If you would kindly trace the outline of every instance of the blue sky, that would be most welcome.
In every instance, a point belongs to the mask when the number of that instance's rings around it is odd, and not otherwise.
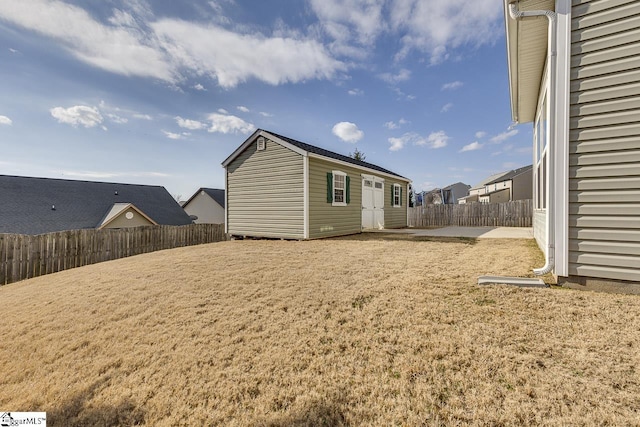
[[[531,163],[531,126],[511,128],[502,4],[499,0],[203,0],[101,0],[2,0],[0,10],[0,174],[162,185],[172,194],[187,198],[200,187],[224,188],[224,172],[220,163],[257,128],[266,129],[346,155],[357,149],[370,161],[412,179],[417,191],[461,181],[473,185],[489,175]]]

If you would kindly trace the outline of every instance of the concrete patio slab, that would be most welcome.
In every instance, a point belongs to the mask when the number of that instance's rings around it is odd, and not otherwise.
[[[368,230],[367,232],[380,233],[387,233],[410,234],[414,236],[451,237],[484,238],[494,238],[533,239],[533,229],[529,227],[465,227],[451,226],[434,229],[415,229],[413,228],[399,229]]]

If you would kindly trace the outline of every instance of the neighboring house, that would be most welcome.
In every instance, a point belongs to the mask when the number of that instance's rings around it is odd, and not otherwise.
[[[512,119],[519,123],[533,123],[534,235],[545,255],[546,265],[534,271],[539,275],[551,271],[562,285],[638,289],[627,285],[640,283],[640,2],[636,0],[524,0],[516,1],[504,0]]]
[[[465,197],[461,197],[458,201],[459,204],[462,204],[474,202],[478,202],[480,197],[487,193],[487,184],[494,182],[507,174],[511,171],[504,171],[499,173],[492,175],[488,177],[479,183],[469,189],[469,195]]]
[[[422,205],[425,206],[429,204],[457,204],[460,198],[467,197],[469,194],[470,185],[465,184],[461,182],[458,182],[443,188],[438,188],[428,191],[423,192],[421,195]]]
[[[0,175],[0,233],[12,233],[33,235],[67,230],[86,229],[120,228],[150,225],[184,225],[192,223],[190,219],[164,187],[158,186],[123,184]]]
[[[195,223],[201,223],[222,224],[225,220],[225,192],[223,189],[199,188],[182,206],[186,213],[192,218]]]
[[[501,203],[510,201],[532,199],[532,165],[530,165],[510,171],[495,179],[485,184],[485,189],[484,194],[479,196],[478,201],[482,203]]]
[[[408,188],[410,180],[383,168],[264,130],[258,129],[222,163],[226,170],[226,230],[230,235],[295,239],[310,239],[359,233],[364,229],[407,227]]]

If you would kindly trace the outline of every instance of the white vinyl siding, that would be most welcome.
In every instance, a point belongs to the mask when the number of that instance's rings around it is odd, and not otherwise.
[[[572,9],[570,109],[569,184],[569,274],[596,278],[640,281],[640,73],[639,69],[640,41],[640,2],[628,0],[606,0],[596,1],[574,0]]]

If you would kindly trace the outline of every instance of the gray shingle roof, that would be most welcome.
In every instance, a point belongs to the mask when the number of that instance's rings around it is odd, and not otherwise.
[[[505,172],[505,174],[496,179],[492,180],[484,185],[488,185],[496,183],[510,180],[519,175],[531,169],[532,169],[532,165],[528,165],[517,169]]]
[[[264,131],[281,139],[286,142],[295,146],[305,151],[316,154],[333,159],[342,161],[361,167],[367,168],[402,178],[408,181],[408,179],[396,173],[376,165],[367,162],[356,160],[348,156],[343,155],[309,144],[287,137],[278,134],[267,130]]]
[[[163,186],[125,184],[0,175],[0,233],[39,234],[58,231],[79,229],[96,228],[109,210],[116,203],[132,203],[157,223],[163,225],[186,225],[192,222],[189,217]]]
[[[182,205],[183,209],[199,194],[203,191],[224,209],[225,205],[225,190],[223,189],[204,188],[200,188]]]

